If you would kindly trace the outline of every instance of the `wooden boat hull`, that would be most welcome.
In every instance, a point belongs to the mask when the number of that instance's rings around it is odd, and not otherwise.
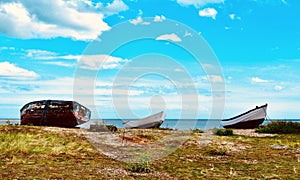
[[[74,127],[81,124],[88,122],[90,119],[91,113],[89,109],[85,107],[74,101],[49,100],[44,100],[38,101],[31,102],[23,106],[20,111],[21,117],[21,125],[49,126],[66,127]]]
[[[242,114],[229,119],[226,119],[221,121],[221,125],[225,128],[242,129],[251,129],[256,128],[261,124],[263,123],[266,118],[267,114],[267,104],[260,107],[256,107],[256,108]]]
[[[224,126],[223,126],[224,128],[239,129],[252,129],[256,128],[261,124],[263,123],[265,119],[256,119],[258,120],[253,120],[245,122],[242,122],[230,125]]]
[[[158,113],[144,118],[139,120],[135,120],[124,122],[124,127],[127,129],[142,129],[155,128],[159,128],[160,126],[163,122],[165,118],[165,114],[163,111]]]

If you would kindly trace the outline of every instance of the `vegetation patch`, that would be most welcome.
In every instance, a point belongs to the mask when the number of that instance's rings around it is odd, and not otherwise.
[[[207,154],[211,156],[223,156],[227,155],[227,150],[225,148],[212,147],[208,148],[205,152]]]
[[[273,122],[266,124],[268,125],[263,125],[256,129],[256,132],[261,133],[281,134],[300,134],[300,123],[296,122],[278,121],[273,121]]]
[[[194,129],[191,131],[194,133],[203,133],[203,130],[202,130],[198,128]]]
[[[141,161],[143,162],[139,162],[127,163],[127,167],[126,170],[137,173],[150,173],[151,171],[151,170],[150,166],[149,161]]]
[[[170,131],[174,130],[174,129],[166,127],[160,127],[158,128],[153,128],[155,129],[162,130],[166,130]]]
[[[233,130],[231,129],[216,129],[214,132],[215,135],[222,136],[232,136],[233,134]]]
[[[145,154],[134,156],[131,162],[127,163],[109,158],[93,147],[85,137],[81,135],[82,130],[76,129],[23,126],[0,126],[0,179],[111,179],[299,179],[300,175],[300,158],[299,154],[300,140],[300,134],[280,134],[275,137],[256,137],[233,135],[235,136],[218,136],[205,132],[199,136],[194,135],[185,143],[180,146],[174,147],[168,156],[161,157],[154,161],[150,161]],[[159,139],[165,135],[170,135],[175,131],[163,131],[154,129],[148,130],[142,130],[126,130],[126,135],[134,137],[141,135],[146,135],[143,139],[152,138],[151,135]],[[197,142],[208,140],[212,143],[208,143],[201,145]],[[123,130],[118,130],[115,135],[122,136]],[[143,145],[137,143],[135,147],[139,147]]]

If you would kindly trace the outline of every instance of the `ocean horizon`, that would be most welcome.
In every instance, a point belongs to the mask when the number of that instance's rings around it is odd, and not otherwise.
[[[220,120],[214,119],[165,119],[165,120],[160,127],[162,128],[166,128],[182,130],[199,129],[206,130],[204,129],[221,128],[223,127],[220,124]],[[116,119],[105,119],[101,120],[93,119],[86,123],[79,126],[84,128],[89,127],[90,124],[97,123],[102,123],[108,125],[114,125],[118,128],[124,128],[123,122],[125,122],[128,120]],[[16,124],[20,124],[20,119],[18,118],[0,118],[0,125],[6,125],[9,123],[14,125]],[[300,119],[268,119],[263,122],[263,124],[267,124],[268,122],[275,121],[281,121],[296,122],[300,122]]]

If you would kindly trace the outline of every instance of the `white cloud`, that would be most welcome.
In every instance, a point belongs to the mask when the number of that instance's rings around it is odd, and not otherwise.
[[[277,85],[273,88],[277,91],[280,91],[284,88],[282,86],[278,85]]]
[[[121,0],[115,0],[111,3],[107,3],[105,4],[101,2],[96,2],[98,3],[93,2],[90,0],[68,0],[64,2],[70,7],[76,9],[79,11],[86,12],[98,12],[107,16],[113,15],[115,14],[119,14],[119,12],[125,11],[129,9],[127,5]]]
[[[140,8],[138,14],[140,16],[144,15],[143,14],[143,12]]]
[[[143,19],[141,17],[137,17],[137,19],[130,20],[129,22],[135,25],[137,25],[143,22]]]
[[[0,77],[16,79],[34,79],[40,77],[35,72],[18,67],[15,65],[8,62],[0,62]]]
[[[241,20],[241,17],[240,17],[235,14],[230,14],[229,17],[231,20]]]
[[[224,27],[225,30],[229,30],[233,28],[231,27],[226,27],[228,26]]]
[[[107,15],[110,15],[117,14],[122,11],[125,11],[129,9],[127,5],[121,0],[115,0],[111,3],[107,3],[107,6],[99,8],[101,12]]]
[[[269,82],[269,80],[265,80],[258,77],[254,77],[250,80],[254,83],[265,83]]]
[[[13,47],[9,47],[3,46],[5,47],[0,47],[0,51],[7,50],[11,50],[12,51],[16,49]]]
[[[127,61],[129,60],[120,58],[107,55],[85,55],[80,58],[79,65],[80,68],[91,70],[108,69],[114,69],[119,67],[124,63],[129,62]]]
[[[37,1],[33,0],[20,0],[17,2],[0,3],[0,19],[1,23],[0,28],[0,32],[10,36],[27,39],[32,38],[50,38],[59,37],[72,38],[78,40],[92,40],[97,39],[102,32],[111,29],[103,20],[104,16],[102,13],[91,11],[80,11],[79,4],[75,4],[79,1],[73,1],[73,6],[70,5],[69,1],[55,0],[50,1],[44,0]],[[120,1],[113,1],[115,2],[106,7],[113,11],[114,3],[120,3]]]
[[[161,22],[167,19],[166,18],[166,17],[162,15],[160,16],[157,15],[156,17],[155,15],[154,22]]]
[[[27,57],[34,59],[46,60],[50,59],[54,59],[57,55],[57,53],[44,50],[36,49],[27,49],[29,50],[25,50],[26,54],[26,58]]]
[[[185,31],[184,37],[192,37],[192,33],[188,32],[189,31]]]
[[[135,19],[130,20],[129,22],[132,24],[136,25],[140,24],[144,25],[148,25],[151,23],[147,22],[144,22],[142,18],[143,17],[138,16],[140,17],[138,17]]]
[[[176,42],[181,42],[182,40],[174,33],[170,34],[165,34],[160,36],[155,39],[157,40],[168,40]]]
[[[56,66],[69,67],[74,67],[78,64],[73,63],[69,63],[57,61],[53,61],[51,62],[45,62],[42,64],[56,65]]]
[[[213,19],[216,19],[217,12],[218,13],[216,9],[212,8],[206,8],[204,9],[199,11],[199,16],[204,17],[209,17]]]
[[[177,4],[178,3],[183,6],[187,6],[192,5],[197,8],[203,7],[204,6],[208,4],[211,4],[224,3],[225,0],[177,0]]]

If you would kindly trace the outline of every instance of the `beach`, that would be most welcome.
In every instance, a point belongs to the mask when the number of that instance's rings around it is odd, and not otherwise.
[[[182,131],[149,129],[145,130],[128,130],[120,129],[116,132],[91,132],[77,128],[36,127],[28,126],[0,126],[0,135],[1,139],[0,148],[0,179],[137,179],[232,179],[297,179],[300,175],[300,135],[287,135],[259,134],[251,130],[234,130],[234,136],[216,136],[211,129],[203,132],[193,131]],[[123,148],[131,149],[135,156],[129,157],[133,154],[128,154],[128,159],[114,156],[119,151],[125,152]],[[167,147],[168,152],[162,156],[151,159],[151,153],[163,152],[163,147]],[[101,146],[89,138],[94,137],[102,142],[106,141],[112,143]],[[158,146],[163,143],[158,143],[162,139],[168,140],[170,146]],[[143,151],[144,147],[151,148],[151,152]],[[170,135],[179,137],[169,139]],[[180,136],[185,138],[180,140]],[[112,137],[116,139],[107,138]]]

